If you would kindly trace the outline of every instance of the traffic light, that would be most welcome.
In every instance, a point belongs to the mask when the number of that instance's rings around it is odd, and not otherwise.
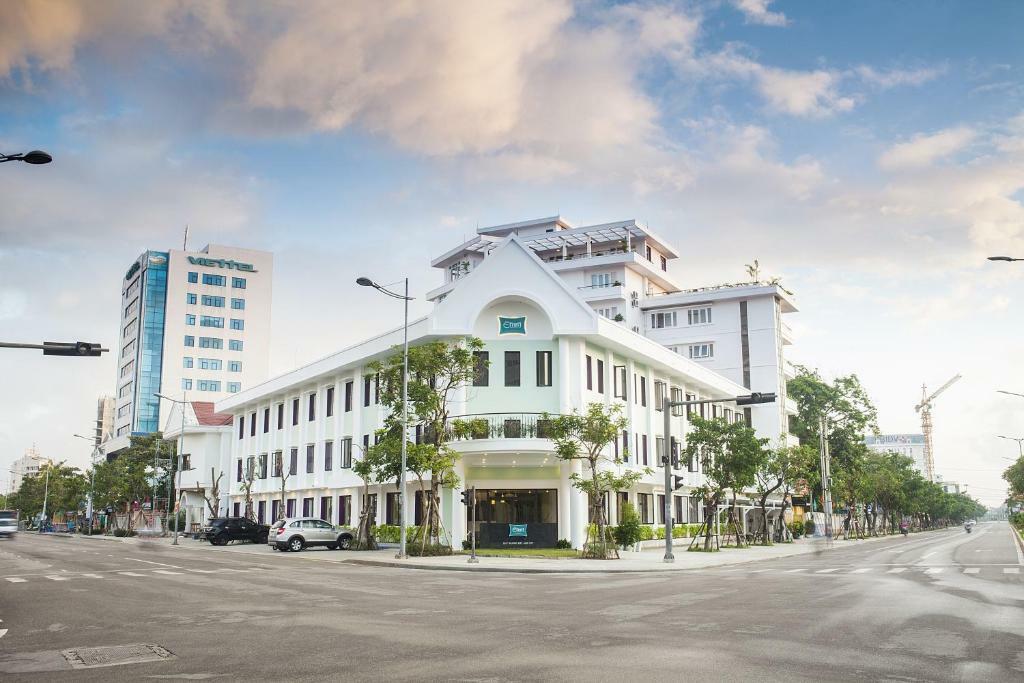
[[[475,495],[475,488],[465,489],[461,494],[461,500],[462,504],[467,506],[472,506],[474,501]]]
[[[670,437],[670,450],[671,464],[673,469],[679,469],[679,441],[674,437]]]
[[[673,490],[677,490],[685,486],[685,477],[678,475],[673,475]]]
[[[773,403],[776,399],[776,395],[774,392],[768,393],[754,392],[747,396],[740,396],[736,397],[735,402],[737,406],[749,405],[765,403]]]
[[[44,342],[43,347],[43,355],[70,356],[78,356],[82,357],[89,356],[96,357],[100,356],[103,350],[101,344],[97,343],[89,343],[80,341],[71,343],[53,342]]]

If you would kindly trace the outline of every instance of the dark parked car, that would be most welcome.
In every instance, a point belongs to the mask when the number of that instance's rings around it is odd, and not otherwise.
[[[205,527],[203,527],[201,536],[207,540],[213,545],[225,545],[232,541],[245,540],[261,544],[267,543],[269,531],[269,526],[258,523],[243,517],[211,518]]]

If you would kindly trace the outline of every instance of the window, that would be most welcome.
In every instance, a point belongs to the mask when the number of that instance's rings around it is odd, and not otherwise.
[[[228,372],[241,372],[242,368],[242,363],[239,361],[228,361]]]
[[[661,524],[665,523],[664,515],[665,516],[665,494],[658,494],[656,498],[657,502],[656,511],[656,523]],[[662,260],[664,261],[664,257]]]
[[[597,363],[597,389],[598,393],[604,393],[604,361],[598,358]]]
[[[121,367],[120,377],[125,377],[129,375],[133,372],[135,362],[133,360]]]
[[[268,471],[268,453],[259,454],[257,467],[258,469],[258,478],[262,480],[267,479]]]
[[[201,304],[205,306],[220,307],[224,307],[225,303],[224,297],[220,296],[203,295],[201,298]]]
[[[199,348],[223,349],[223,341],[221,338],[205,337],[199,337]]]
[[[485,351],[473,351],[474,361],[474,373],[473,386],[489,386],[489,352]]]
[[[629,438],[627,430],[622,430],[622,454],[624,462],[629,462]]]
[[[222,362],[220,359],[200,358],[198,360],[199,369],[208,370],[222,370]]]
[[[232,287],[240,289],[246,289],[246,278],[234,277],[232,279]]]
[[[242,482],[242,475],[243,463],[242,459],[236,459],[236,482]]]
[[[133,383],[129,382],[121,387],[118,393],[118,397],[122,398],[131,394]]]
[[[315,454],[315,444],[309,444],[306,448],[306,473],[310,473],[314,472]]]
[[[646,524],[654,524],[653,498],[653,494],[641,493],[637,494],[638,506],[638,512],[641,518],[641,523]]]
[[[613,281],[611,273],[591,274],[591,287],[597,288],[610,287]]]
[[[614,380],[613,395],[617,398],[626,399],[626,379],[627,375],[625,366],[614,366],[613,370]]]
[[[226,280],[225,276],[219,275],[207,274],[203,274],[202,278],[202,282],[204,285],[225,286],[226,284]]]
[[[238,422],[239,429],[238,437],[240,440],[244,438],[244,427],[245,419],[244,415],[238,417]]]
[[[195,337],[187,334],[184,338],[184,347],[195,347]]]
[[[649,246],[645,245],[645,255],[647,260],[653,262],[652,255],[652,248]]]
[[[193,314],[185,314],[185,324],[189,326],[194,326],[196,323],[196,316]]]
[[[369,438],[370,438],[368,434],[363,434],[362,447],[364,456],[367,451],[369,447]]]
[[[672,403],[678,403],[683,402],[683,390],[677,387],[672,387],[670,391],[670,399]],[[671,411],[673,416],[678,417],[684,415],[684,406],[677,406],[672,407]]]
[[[343,495],[338,497],[338,525],[349,525],[351,522],[351,495]]]
[[[386,499],[385,522],[389,525],[397,525],[399,522],[399,492],[387,492]]]
[[[340,441],[339,454],[339,467],[343,469],[348,469],[352,467],[352,437],[345,437]]]
[[[270,407],[264,409],[263,414],[263,433],[268,433],[270,426]]]
[[[367,408],[370,404],[371,396],[371,375],[367,375],[363,377],[363,406]]]
[[[605,318],[614,320],[619,314],[617,305],[616,306],[608,307],[599,308],[595,309],[598,314]]]
[[[130,413],[132,404],[128,403],[119,408],[117,412],[117,417],[121,418]]]
[[[667,271],[667,260],[665,256],[660,256],[660,260],[661,270],[663,271]]]
[[[200,326],[206,327],[223,328],[224,326],[224,317],[208,316],[200,316]]]
[[[689,345],[688,350],[689,359],[705,359],[713,357],[713,343],[699,343]]]
[[[695,325],[708,324],[712,322],[712,316],[711,307],[701,307],[703,308],[689,309],[687,311],[687,319],[688,325]]]
[[[585,361],[586,369],[586,390],[592,390],[593,388],[592,356],[586,355]]]
[[[333,498],[329,496],[323,496],[320,501],[320,519],[326,523],[330,523],[332,518],[332,511],[331,506]],[[325,524],[320,527],[324,529],[331,528]]]
[[[243,351],[243,340],[229,340],[229,350],[234,351]]]
[[[665,395],[665,390],[666,386],[664,382],[657,380],[654,383],[654,388],[655,410],[660,411],[664,409]]]
[[[665,448],[664,437],[657,436],[655,439],[655,466],[664,466]]]
[[[289,475],[293,475],[297,474],[297,470],[298,448],[290,448]]]
[[[197,389],[200,391],[204,391],[219,392],[221,385],[220,381],[206,380],[201,379],[197,381]]]
[[[183,357],[183,367],[186,368],[193,368],[193,357]]]
[[[261,499],[258,503],[258,507],[257,520],[260,525],[265,524],[266,508],[266,501]]]
[[[504,354],[505,363],[504,372],[504,385],[507,387],[516,387],[520,386],[520,351],[506,351]]]
[[[354,382],[350,380],[345,385],[344,408],[345,412],[350,412],[353,407],[353,398]]]
[[[190,283],[198,283],[198,272],[190,271],[187,275],[187,281]],[[190,302],[193,303],[195,302]]]
[[[308,399],[308,421],[315,421],[316,399],[317,394],[315,392],[309,394]]]
[[[299,398],[294,398],[292,404],[292,425],[298,425],[299,415]]]
[[[231,300],[231,308],[235,310],[245,310],[245,299],[233,298]]]
[[[295,517],[295,499],[288,499],[285,505],[286,513],[286,517]]]
[[[651,313],[651,329],[657,329],[669,327],[675,327],[677,319],[676,311],[653,313]]]
[[[230,329],[240,331],[244,330],[244,320],[238,319],[230,319]]]
[[[255,437],[256,431],[256,412],[252,412],[250,418],[250,435]]]
[[[197,303],[197,295],[194,293],[186,293],[186,300],[187,304],[193,305]]]
[[[277,404],[277,429],[280,430],[283,428],[284,410],[284,403]]]
[[[314,500],[311,496],[303,499],[302,512],[303,517],[309,517],[313,516],[313,504]]]
[[[333,386],[327,388],[326,395],[326,417],[331,417],[334,413],[334,396],[335,390]]]
[[[281,477],[283,470],[283,455],[282,451],[274,451],[272,459],[273,466],[272,475],[274,477]]]
[[[552,351],[536,351],[536,383],[538,387],[548,387],[552,386]]]
[[[236,393],[241,391],[241,382],[227,382],[227,391],[230,393]]]
[[[380,389],[381,385],[380,378],[380,373],[376,373],[374,380],[374,403],[375,405],[379,404],[380,400]],[[432,377],[430,382],[431,388],[434,388],[434,381]]]
[[[642,376],[640,378],[640,405],[646,407],[647,405],[647,386],[646,377]]]
[[[641,463],[645,466],[649,465],[648,458],[648,435],[644,433],[641,437]]]
[[[324,471],[332,471],[333,467],[333,441],[325,441],[324,446]]]

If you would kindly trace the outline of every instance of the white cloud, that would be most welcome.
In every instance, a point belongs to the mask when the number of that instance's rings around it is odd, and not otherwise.
[[[976,132],[968,127],[958,127],[944,130],[931,134],[919,134],[906,142],[893,145],[880,156],[879,163],[883,169],[893,170],[926,166],[939,159],[947,157],[967,147],[976,138]]]
[[[737,9],[743,13],[747,23],[769,26],[786,26],[789,22],[787,18],[782,12],[774,12],[769,9],[772,0],[732,0]]]
[[[913,69],[898,69],[880,70],[864,64],[855,68],[853,72],[865,83],[884,89],[889,89],[902,86],[918,86],[930,81],[945,73],[945,68],[932,67]]]
[[[851,97],[840,95],[838,91],[840,77],[833,73],[821,70],[803,72],[763,67],[757,71],[757,88],[772,109],[795,116],[820,117],[851,110],[855,105],[855,100]]]

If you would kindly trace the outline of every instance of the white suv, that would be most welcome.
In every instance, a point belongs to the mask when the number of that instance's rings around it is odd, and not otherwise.
[[[271,527],[268,536],[268,545],[277,550],[282,551],[289,550],[295,552],[300,551],[307,547],[320,545],[332,550],[350,548],[354,538],[353,532],[347,527],[336,526],[317,518],[305,517],[301,518],[288,518],[274,523]]]

